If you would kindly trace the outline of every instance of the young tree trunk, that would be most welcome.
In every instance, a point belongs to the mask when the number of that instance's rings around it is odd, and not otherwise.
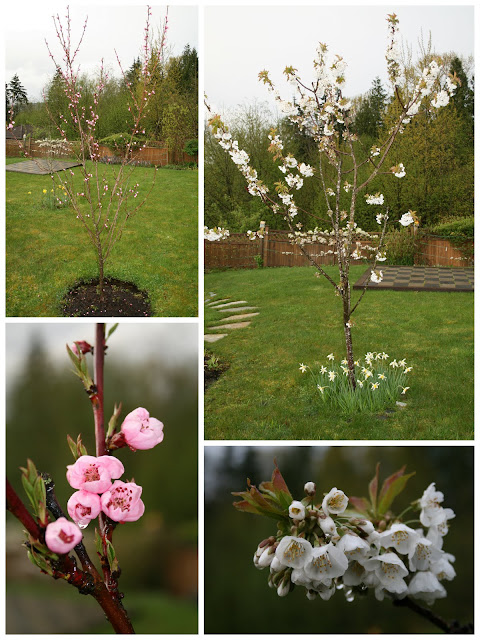
[[[103,291],[104,283],[104,258],[101,243],[97,240],[97,252],[98,274],[99,278],[98,289],[98,294],[101,301],[103,302],[104,298],[104,289]]]
[[[351,332],[351,327],[349,326],[350,316],[350,303],[349,292],[347,289],[343,294],[343,321],[346,349],[346,356],[349,373],[349,378],[352,390],[356,390],[356,381],[352,339]]]

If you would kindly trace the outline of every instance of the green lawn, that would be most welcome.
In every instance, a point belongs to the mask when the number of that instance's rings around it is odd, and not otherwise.
[[[205,274],[205,293],[215,292],[219,298],[242,300],[259,307],[260,315],[253,318],[249,327],[229,332],[227,337],[206,347],[231,367],[205,392],[205,437],[209,439],[321,439],[325,440],[344,439],[394,440],[405,439],[473,439],[473,295],[469,293],[369,291],[353,317],[356,324],[353,334],[355,355],[362,356],[368,351],[386,351],[393,359],[405,358],[414,368],[411,374],[411,388],[406,397],[407,407],[388,414],[343,416],[320,400],[310,375],[300,373],[299,364],[325,363],[327,354],[334,352],[337,357],[344,357],[345,351],[339,298],[334,296],[330,285],[322,278],[315,278],[313,269],[305,267],[213,272]],[[207,308],[205,317],[206,325],[218,324],[220,314]],[[351,269],[354,282],[366,268],[359,266]],[[335,278],[336,267],[328,267],[331,276]]]
[[[41,207],[42,190],[52,188],[51,177],[6,172],[6,245],[7,253],[6,316],[60,316],[60,301],[70,287],[81,279],[91,279],[97,275],[95,253],[81,224],[71,208],[53,211]],[[114,248],[106,264],[106,276],[132,282],[148,292],[154,316],[196,316],[198,293],[198,242],[197,171],[162,169],[158,172],[155,186],[146,203],[128,222],[121,238]],[[134,176],[143,188],[143,194],[151,181],[153,168],[136,168]],[[20,160],[7,158],[7,163]]]

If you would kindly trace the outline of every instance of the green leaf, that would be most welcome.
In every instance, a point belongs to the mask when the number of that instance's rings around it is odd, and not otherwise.
[[[26,475],[22,474],[21,479],[24,490],[33,508],[35,509],[35,504],[34,491],[33,487],[30,483]]]
[[[36,479],[33,487],[34,491],[34,496],[37,504],[41,502],[46,503],[46,493],[45,484],[43,479],[39,474]]]
[[[76,446],[77,452],[78,457],[85,455],[88,455],[85,446],[84,446],[81,438],[81,434],[79,434],[77,438]]]
[[[42,554],[36,553],[32,546],[31,549],[27,550],[27,555],[31,562],[38,567],[43,571],[53,577],[53,571],[50,565],[47,560]]]
[[[107,341],[111,335],[115,332],[117,328],[119,323],[116,323],[112,325],[112,326],[109,330],[107,334],[105,342],[106,341]]]
[[[79,456],[78,455],[77,446],[75,442],[70,436],[71,435],[67,435],[67,442],[73,456],[75,460],[77,460]]]
[[[107,541],[107,558],[111,571],[113,572],[118,570],[118,562],[116,558],[116,553],[112,543],[108,540]]]
[[[95,546],[97,553],[101,556],[103,556],[103,546],[102,539],[97,529],[95,529]]]
[[[376,472],[374,478],[370,481],[369,486],[369,494],[373,512],[375,515],[377,507],[378,483],[380,463],[377,463],[376,468]]]
[[[404,489],[408,481],[416,473],[414,472],[403,476],[404,466],[400,471],[393,474],[384,482],[380,495],[378,507],[378,515],[383,515],[390,507],[393,501]]]
[[[115,432],[119,416],[121,413],[122,405],[121,403],[117,406],[115,403],[114,407],[114,411],[112,416],[109,421],[106,435],[106,439],[110,438]]]

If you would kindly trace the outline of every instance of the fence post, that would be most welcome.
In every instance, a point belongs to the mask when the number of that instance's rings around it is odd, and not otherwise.
[[[262,241],[262,255],[263,267],[267,267],[268,265],[268,233],[269,229],[268,226],[265,226],[264,235]]]

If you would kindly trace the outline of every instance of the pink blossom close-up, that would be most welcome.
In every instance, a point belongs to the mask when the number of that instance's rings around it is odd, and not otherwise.
[[[140,407],[129,413],[122,424],[121,429],[127,444],[132,450],[144,450],[152,448],[163,441],[164,434],[163,431],[164,424],[157,419],[150,416],[149,412],[145,409]]]
[[[143,501],[140,498],[142,491],[142,487],[132,482],[126,483],[116,480],[113,484],[110,490],[106,491],[101,497],[101,506],[104,513],[111,519],[119,523],[136,521],[143,515],[145,508]]]
[[[60,517],[54,522],[47,525],[45,536],[45,541],[48,548],[52,551],[59,554],[65,554],[72,550],[82,539],[82,534],[78,526],[74,523],[69,521],[64,517]]]
[[[94,493],[102,493],[111,487],[112,479],[118,479],[124,472],[124,468],[122,463],[115,457],[106,455],[97,457],[87,455],[83,455],[77,459],[75,463],[67,466],[67,480],[72,487],[76,489],[82,489]]]
[[[95,519],[99,514],[101,510],[100,496],[89,491],[81,490],[74,493],[68,501],[67,506],[68,514],[76,524],[82,528],[86,527],[92,519]]]

